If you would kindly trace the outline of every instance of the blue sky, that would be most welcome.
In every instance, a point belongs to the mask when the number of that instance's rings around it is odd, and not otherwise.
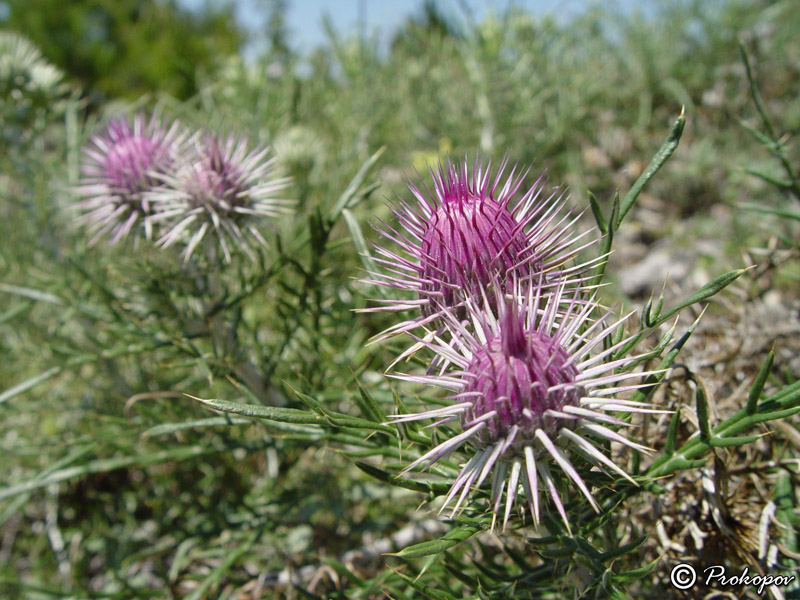
[[[359,6],[364,10],[364,23],[367,34],[377,30],[390,31],[403,22],[406,17],[421,11],[423,0],[289,0],[288,23],[291,34],[290,42],[295,49],[305,52],[325,43],[325,35],[322,23],[323,15],[328,14],[338,32],[357,32],[359,24]],[[532,13],[556,12],[564,17],[574,14],[587,4],[585,0],[502,0],[492,2],[488,0],[439,0],[439,6],[446,14],[463,15],[460,3],[467,5],[476,19],[480,20],[490,12],[501,13],[511,4],[521,7]],[[266,13],[264,0],[233,0],[239,21],[255,33],[262,29]],[[184,5],[191,8],[202,7],[207,3],[212,6],[221,4],[220,0],[178,0]],[[634,6],[637,0],[623,0],[616,4],[623,6]]]

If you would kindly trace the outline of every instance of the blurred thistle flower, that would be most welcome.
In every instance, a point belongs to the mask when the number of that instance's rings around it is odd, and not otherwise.
[[[640,451],[649,451],[614,430],[630,424],[608,413],[660,412],[647,404],[623,399],[617,395],[644,385],[624,381],[646,376],[654,372],[624,372],[641,358],[640,354],[612,360],[607,359],[632,338],[625,338],[602,349],[628,317],[609,325],[610,311],[593,321],[592,316],[599,306],[595,298],[581,299],[580,288],[567,292],[563,284],[547,292],[540,283],[514,284],[514,293],[491,306],[487,295],[471,297],[464,303],[470,320],[464,322],[450,310],[441,315],[451,338],[448,342],[436,334],[416,339],[434,352],[441,364],[438,374],[416,375],[393,374],[403,380],[441,387],[453,392],[444,407],[392,417],[394,423],[435,418],[435,425],[459,420],[462,432],[436,446],[405,468],[405,473],[424,463],[428,468],[467,442],[471,447],[472,457],[461,470],[444,501],[443,510],[457,497],[452,514],[457,512],[472,489],[477,489],[492,472],[490,501],[493,507],[493,527],[499,512],[504,489],[506,499],[502,525],[505,529],[521,484],[527,498],[535,528],[540,522],[539,489],[545,487],[569,531],[569,522],[551,465],[556,464],[599,513],[599,506],[567,453],[578,451],[588,462],[635,483],[633,479],[604,453],[603,444],[611,440]]]
[[[325,151],[323,141],[312,128],[300,125],[296,125],[283,132],[274,142],[275,153],[283,164],[293,173],[303,174],[307,176],[320,169],[325,158]]]
[[[39,49],[27,38],[17,33],[9,31],[0,31],[0,98],[8,97],[14,91],[17,100],[26,95],[42,95],[47,96],[58,90],[63,80],[63,73],[44,59]]]
[[[227,263],[231,261],[231,242],[252,258],[251,239],[264,247],[268,244],[257,227],[258,221],[275,217],[287,210],[290,201],[274,197],[277,191],[288,187],[289,179],[274,177],[274,159],[265,159],[270,148],[258,148],[249,152],[246,141],[229,136],[222,142],[213,134],[194,139],[194,156],[174,174],[165,179],[166,186],[153,192],[149,197],[157,206],[158,214],[156,220],[170,227],[158,242],[165,247],[179,243],[185,244],[184,255],[186,261],[208,234],[215,236]],[[213,245],[209,252],[216,253]]]
[[[523,280],[543,274],[546,284],[561,281],[588,268],[589,264],[563,268],[565,264],[594,240],[577,247],[577,242],[591,231],[573,236],[573,227],[578,218],[561,212],[565,198],[554,194],[545,199],[541,198],[544,187],[542,177],[515,202],[515,198],[528,171],[517,174],[515,166],[503,182],[506,161],[502,163],[494,180],[490,180],[491,164],[484,166],[477,158],[471,172],[466,161],[456,165],[449,161],[437,171],[431,170],[433,190],[410,183],[409,188],[417,203],[413,205],[401,199],[391,208],[400,226],[400,231],[383,222],[377,229],[383,236],[397,244],[404,255],[377,244],[377,261],[386,272],[373,273],[369,283],[416,292],[418,300],[381,300],[382,306],[367,310],[400,310],[420,308],[423,316],[394,326],[385,332],[384,336],[412,329],[438,316],[441,311],[458,306],[471,296],[479,296],[492,279],[498,278],[501,292],[512,277]],[[462,306],[458,311],[461,316],[465,314]]]
[[[104,132],[92,138],[84,149],[85,160],[81,167],[82,176],[76,189],[77,193],[85,198],[76,204],[77,210],[83,213],[78,219],[93,235],[90,245],[107,234],[113,244],[142,226],[148,239],[152,237],[153,225],[152,220],[153,210],[148,193],[160,186],[164,177],[178,160],[185,137],[177,123],[168,128],[164,127],[154,115],[147,122],[143,114],[134,117],[132,124],[125,118],[112,119]]]

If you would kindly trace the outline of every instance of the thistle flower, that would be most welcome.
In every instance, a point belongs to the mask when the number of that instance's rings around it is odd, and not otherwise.
[[[513,276],[522,281],[543,274],[545,283],[561,280],[590,266],[561,267],[592,241],[578,247],[576,243],[589,232],[573,236],[571,232],[578,217],[560,213],[565,199],[555,194],[542,200],[544,186],[541,178],[516,201],[514,199],[528,171],[517,174],[515,166],[504,181],[505,160],[494,179],[490,180],[491,164],[484,166],[476,159],[471,172],[466,161],[457,165],[448,162],[436,171],[431,170],[433,190],[408,184],[415,201],[413,205],[401,199],[391,209],[400,226],[399,230],[383,222],[377,230],[400,247],[401,253],[377,245],[377,262],[385,268],[386,273],[371,273],[375,278],[368,282],[388,287],[415,291],[418,300],[384,300],[383,305],[372,310],[399,310],[420,308],[423,316],[388,329],[386,335],[412,329],[436,317],[441,311],[458,306],[469,296],[479,296],[492,279],[498,279],[501,292]]]
[[[630,337],[597,352],[628,317],[609,325],[610,311],[594,321],[593,315],[599,306],[594,296],[587,300],[579,298],[580,290],[566,291],[563,283],[546,293],[540,283],[514,286],[510,301],[506,295],[492,307],[486,293],[479,299],[470,296],[464,304],[470,319],[463,321],[450,310],[441,314],[450,339],[434,334],[415,339],[433,351],[442,365],[438,375],[392,375],[403,380],[442,387],[452,392],[444,407],[393,417],[393,423],[437,418],[436,424],[458,420],[462,432],[442,442],[406,467],[406,473],[424,463],[428,468],[466,443],[472,456],[460,472],[445,499],[442,511],[455,500],[453,515],[459,510],[472,489],[477,489],[492,472],[490,501],[493,506],[493,527],[499,512],[505,488],[504,529],[522,485],[536,527],[540,520],[539,489],[545,487],[568,530],[570,525],[551,465],[556,465],[574,483],[596,511],[600,510],[590,490],[568,454],[575,450],[592,464],[636,482],[606,455],[596,441],[612,441],[643,452],[649,450],[615,431],[630,424],[608,413],[658,412],[646,404],[621,398],[617,395],[645,384],[632,384],[624,380],[646,376],[652,372],[625,373],[625,368],[641,357],[631,355],[611,361],[607,358],[629,341]]]
[[[63,73],[44,59],[39,49],[27,38],[15,32],[9,31],[0,31],[0,96],[5,100],[9,100],[13,90],[17,92],[13,98],[18,102],[24,96],[39,96],[43,99],[48,99],[52,94],[57,92],[63,81]]]
[[[165,179],[167,186],[154,192],[149,198],[158,205],[157,221],[169,223],[170,228],[158,242],[166,248],[180,242],[185,245],[184,256],[187,260],[202,241],[209,235],[215,236],[227,263],[231,261],[231,242],[252,258],[251,239],[265,247],[267,243],[256,225],[262,220],[274,217],[285,211],[289,201],[276,198],[274,194],[288,185],[288,179],[274,179],[274,159],[266,159],[269,148],[259,148],[249,151],[246,141],[229,136],[223,142],[211,134],[201,138],[196,138],[194,144],[194,157],[180,168],[176,174]]]
[[[140,227],[144,229],[146,238],[152,237],[152,220],[153,212],[148,193],[162,184],[162,179],[175,163],[180,153],[184,138],[177,123],[166,129],[154,115],[148,122],[143,114],[135,116],[132,124],[126,119],[112,119],[105,131],[91,139],[84,149],[86,159],[81,168],[82,176],[76,190],[79,195],[86,198],[76,204],[77,210],[83,213],[79,219],[93,235],[91,245],[107,234],[113,244]]]

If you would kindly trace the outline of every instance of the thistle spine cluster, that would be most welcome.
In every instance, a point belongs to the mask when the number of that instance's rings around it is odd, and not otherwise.
[[[409,184],[415,205],[401,200],[391,208],[399,227],[381,223],[377,228],[394,247],[377,246],[382,272],[373,273],[369,282],[414,293],[414,298],[387,301],[372,310],[406,310],[415,313],[378,337],[406,333],[415,343],[393,364],[425,347],[433,354],[427,374],[391,373],[394,378],[445,389],[450,393],[444,406],[391,417],[393,423],[434,419],[434,426],[456,422],[461,430],[421,455],[405,469],[406,473],[420,467],[429,468],[462,447],[468,456],[444,501],[442,510],[452,505],[452,516],[465,507],[470,494],[491,480],[490,501],[494,524],[500,515],[504,529],[522,491],[535,528],[541,523],[541,493],[547,493],[569,532],[570,521],[563,496],[565,481],[575,486],[596,512],[600,509],[582,473],[591,468],[636,482],[608,456],[605,446],[610,442],[646,453],[648,449],[618,432],[631,426],[619,413],[660,412],[647,404],[626,399],[626,392],[643,386],[642,378],[653,372],[631,372],[631,365],[642,363],[643,355],[614,355],[631,340],[620,332],[627,317],[615,321],[613,311],[602,308],[587,276],[598,260],[577,263],[577,254],[595,241],[577,230],[578,218],[566,209],[564,195],[544,196],[542,178],[515,201],[526,173],[503,180],[504,162],[494,180],[490,180],[490,168],[476,161],[470,174],[469,163],[449,163],[432,172],[433,190]]]
[[[148,120],[141,112],[131,120],[123,118],[112,119],[105,130],[91,139],[84,148],[84,159],[76,192],[82,199],[74,206],[80,214],[78,220],[92,235],[91,244],[104,237],[114,244],[131,235],[136,242],[141,235],[163,247],[181,245],[185,261],[209,238],[215,238],[215,243],[206,244],[207,253],[231,262],[234,248],[253,258],[253,247],[268,245],[259,227],[287,210],[291,202],[280,197],[279,192],[288,186],[289,179],[276,177],[275,158],[268,158],[271,149],[263,145],[251,149],[247,140],[203,130],[191,133],[176,121],[167,127],[154,113]]]

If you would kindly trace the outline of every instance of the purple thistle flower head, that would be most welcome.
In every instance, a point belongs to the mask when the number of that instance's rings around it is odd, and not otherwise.
[[[501,294],[512,279],[527,280],[543,274],[545,282],[552,283],[584,270],[589,264],[565,268],[565,264],[593,241],[579,246],[578,242],[588,233],[572,235],[573,226],[578,217],[560,213],[565,200],[560,196],[541,197],[544,187],[542,178],[518,198],[527,171],[518,174],[514,167],[505,179],[506,162],[502,163],[494,179],[490,178],[491,164],[485,166],[476,159],[471,171],[467,162],[455,164],[449,162],[432,172],[433,188],[408,185],[416,202],[412,204],[401,199],[391,208],[400,228],[383,223],[377,229],[400,248],[399,253],[387,247],[376,246],[376,261],[384,268],[367,281],[381,286],[414,291],[418,298],[411,300],[384,300],[384,305],[369,310],[388,310],[421,309],[422,316],[400,324],[387,331],[385,335],[409,330],[438,316],[440,312],[457,307],[459,316],[465,316],[463,305],[465,298],[479,296],[493,280]]]
[[[276,197],[276,192],[288,186],[289,179],[274,177],[275,159],[267,159],[269,148],[256,148],[250,152],[246,141],[230,136],[222,140],[211,134],[195,138],[192,159],[182,166],[175,175],[167,180],[168,186],[154,192],[150,197],[159,211],[156,220],[169,224],[169,229],[159,241],[165,247],[178,243],[184,244],[184,255],[187,260],[208,235],[215,236],[226,262],[231,262],[231,244],[252,257],[251,240],[263,246],[268,245],[257,226],[260,221],[275,217],[287,211],[286,206],[291,202]],[[213,245],[209,249],[212,255],[217,252]]]
[[[152,236],[152,208],[147,194],[162,184],[164,177],[173,167],[180,153],[184,137],[177,123],[166,129],[154,115],[147,121],[143,114],[135,116],[132,123],[123,118],[112,119],[104,132],[91,140],[84,150],[86,159],[81,168],[82,175],[77,188],[77,193],[85,198],[75,205],[82,214],[79,220],[94,234],[90,244],[107,234],[114,244],[139,227],[143,226],[147,239]]]
[[[461,290],[474,294],[487,285],[494,275],[507,273],[516,267],[524,275],[541,266],[541,260],[534,264],[534,249],[509,208],[509,200],[521,181],[516,181],[498,195],[499,176],[490,187],[487,173],[476,165],[471,179],[465,163],[459,172],[454,165],[450,164],[433,174],[438,203],[432,206],[421,241],[419,266],[422,294],[438,296],[443,306],[453,306],[460,301]],[[418,187],[411,185],[412,193],[418,198],[423,197]],[[429,305],[424,309],[430,312],[433,308]]]
[[[568,292],[563,283],[548,289],[540,281],[514,282],[502,298],[484,293],[480,298],[470,297],[464,303],[469,319],[463,320],[450,309],[440,315],[449,336],[433,331],[415,339],[417,343],[399,358],[417,352],[419,344],[435,352],[438,374],[416,375],[393,374],[398,379],[441,387],[452,392],[445,407],[392,417],[395,422],[436,419],[436,425],[457,420],[462,432],[439,444],[409,465],[407,472],[424,463],[429,467],[468,442],[472,456],[462,468],[444,501],[443,510],[454,501],[453,515],[459,510],[472,489],[477,489],[492,472],[491,496],[494,520],[498,516],[504,493],[506,498],[503,525],[504,529],[521,487],[525,492],[535,527],[540,521],[539,490],[545,488],[569,531],[569,522],[556,478],[549,468],[555,464],[599,512],[599,507],[569,455],[576,452],[601,469],[612,472],[634,483],[633,479],[610,459],[595,440],[616,442],[641,451],[649,451],[616,431],[630,424],[609,413],[658,412],[646,404],[625,399],[620,395],[646,384],[626,382],[646,376],[654,372],[624,372],[642,356],[630,355],[610,361],[608,357],[630,341],[630,337],[599,351],[626,319],[608,325],[610,311],[594,318],[600,307],[594,296],[586,300],[580,287]]]
[[[526,331],[524,321],[518,317],[515,304],[506,308],[496,336],[476,348],[465,372],[475,375],[467,381],[464,395],[474,398],[473,406],[464,414],[467,421],[486,420],[487,426],[478,433],[481,443],[492,444],[506,436],[513,427],[519,427],[522,439],[529,437],[539,428],[557,435],[553,421],[544,417],[548,411],[561,412],[565,406],[577,406],[585,391],[577,382],[579,372],[567,351],[550,335],[536,330]]]
[[[224,154],[217,137],[211,136],[205,141],[205,153],[195,167],[193,173],[197,178],[186,181],[186,187],[190,192],[192,201],[199,206],[206,204],[216,213],[224,217],[231,217],[237,209],[247,205],[251,200],[248,193],[248,182],[238,164]]]

